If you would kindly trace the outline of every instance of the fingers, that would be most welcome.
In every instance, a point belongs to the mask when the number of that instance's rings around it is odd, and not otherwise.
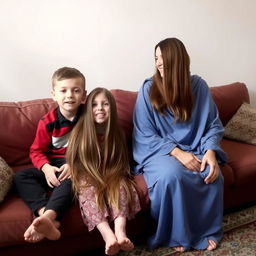
[[[57,179],[55,175],[50,175],[52,176],[46,176],[47,184],[51,187],[53,188],[55,186],[56,187],[60,185],[60,181]]]
[[[58,180],[61,181],[62,181],[66,179],[71,177],[69,173],[66,171],[64,171],[59,175]]]
[[[46,179],[48,186],[52,188],[55,187],[50,183],[51,182]]]
[[[215,181],[219,175],[219,167],[217,166],[211,166],[210,169],[210,171],[208,175],[205,179],[206,180],[204,180],[206,184],[209,184]]]
[[[189,170],[199,172],[201,167],[201,163],[200,159],[197,158],[194,154],[190,153],[187,153],[187,152],[183,155],[185,156],[184,158],[180,160],[185,167]]]
[[[69,169],[69,165],[67,164],[65,164],[61,166],[60,169],[61,173],[58,178],[59,181],[62,181],[68,178],[72,178],[71,177]]]

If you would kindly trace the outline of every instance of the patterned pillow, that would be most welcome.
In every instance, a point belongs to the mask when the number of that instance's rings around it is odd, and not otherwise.
[[[230,139],[232,139],[250,144],[252,144],[256,145],[256,108],[254,108],[248,104],[247,103],[243,103],[238,110],[230,120],[225,127],[225,129],[224,136]]]
[[[2,202],[4,198],[7,194],[10,188],[11,188],[13,175],[13,171],[8,165],[2,157],[0,157],[0,202]]]

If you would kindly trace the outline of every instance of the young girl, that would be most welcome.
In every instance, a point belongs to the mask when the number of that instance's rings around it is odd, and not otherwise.
[[[95,88],[89,95],[86,102],[85,110],[76,126],[72,132],[67,153],[67,161],[70,167],[73,184],[73,189],[79,200],[82,216],[85,223],[90,231],[97,227],[105,242],[105,253],[112,256],[122,250],[129,251],[133,249],[135,245],[126,237],[126,219],[132,218],[140,209],[139,200],[131,178],[127,151],[124,136],[118,123],[116,106],[114,98],[108,90],[103,88]],[[114,232],[110,227],[109,222],[114,220]]]

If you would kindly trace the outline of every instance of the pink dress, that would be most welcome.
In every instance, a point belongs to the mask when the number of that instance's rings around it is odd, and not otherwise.
[[[122,186],[120,189],[120,210],[112,208],[106,205],[105,206],[103,211],[100,211],[96,203],[95,192],[95,188],[92,186],[82,190],[79,196],[79,200],[80,208],[83,220],[87,227],[89,231],[93,230],[98,224],[104,221],[112,222],[116,218],[120,216],[125,217],[128,219],[132,219],[137,212],[141,209],[139,200],[138,195],[134,187],[133,191],[133,197],[134,204],[132,208],[132,213],[129,213],[128,208],[125,191]]]
[[[126,194],[123,188],[124,187],[120,187],[120,210],[113,208],[105,204],[104,210],[100,211],[96,203],[95,192],[95,188],[92,186],[90,186],[80,190],[79,201],[81,213],[84,222],[88,228],[89,231],[93,230],[97,225],[104,221],[112,222],[116,218],[120,216],[125,217],[128,219],[132,219],[138,211],[142,210],[141,209],[138,195],[134,187],[133,189],[133,193],[132,197],[134,204],[132,208],[132,212],[129,213],[126,197]],[[104,142],[103,141],[104,136],[99,135],[98,138],[100,142]],[[81,185],[83,185],[85,181],[81,181]]]

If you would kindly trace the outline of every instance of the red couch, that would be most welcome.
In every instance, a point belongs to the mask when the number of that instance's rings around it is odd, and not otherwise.
[[[15,192],[13,188],[1,204],[0,202],[0,255],[43,255],[55,253],[58,255],[73,255],[80,252],[97,248],[105,244],[97,231],[89,233],[84,225],[80,215],[79,206],[75,203],[68,211],[61,222],[61,228],[62,236],[60,240],[56,241],[52,241],[44,240],[36,244],[31,244],[24,241],[23,234],[26,229],[33,219],[32,213]],[[30,160],[28,154],[29,148],[34,138],[38,120],[41,116],[52,108],[56,106],[52,99],[41,99],[21,102],[0,102],[0,154],[13,169],[15,172],[31,166]],[[226,210],[249,202],[256,201],[256,146],[225,139],[222,139],[222,148],[228,153],[229,158],[229,162],[221,168],[225,179],[224,198],[224,205]],[[247,89],[245,85],[241,83],[236,83],[228,85],[215,87],[211,87],[211,91],[220,113],[220,117],[224,125],[228,122],[243,102],[249,102],[249,97]],[[146,185],[142,174],[135,178],[141,201],[144,210],[136,215],[135,219],[128,222],[127,227],[129,236],[134,237],[144,236],[149,223],[148,212],[149,202]],[[120,90],[111,90],[116,100],[120,122],[126,133],[131,148],[132,118],[133,107],[137,96],[136,92]]]

